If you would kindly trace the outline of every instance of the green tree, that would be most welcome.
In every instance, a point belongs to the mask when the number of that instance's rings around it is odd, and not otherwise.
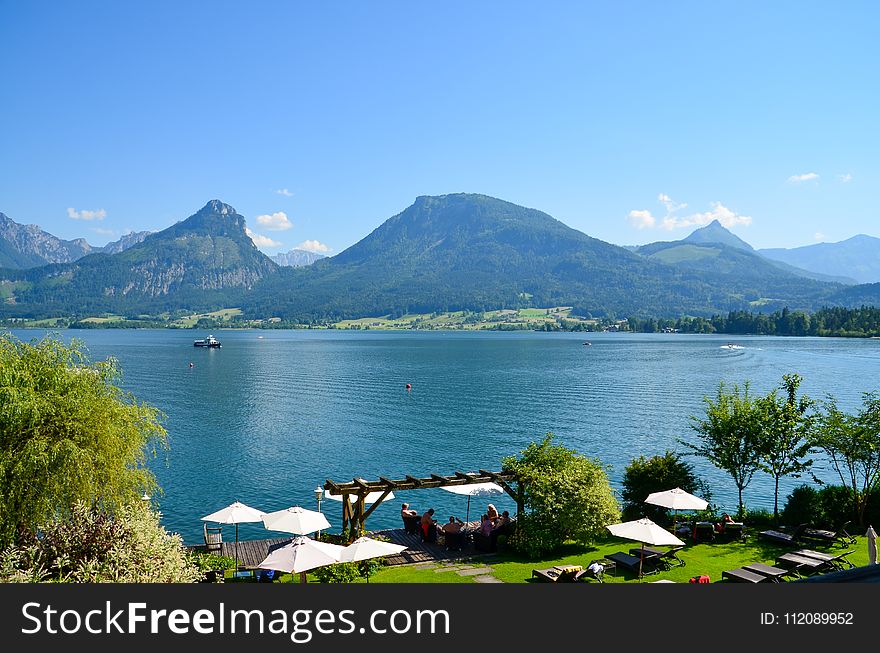
[[[760,464],[760,448],[762,433],[762,412],[756,401],[749,394],[750,384],[746,382],[742,391],[736,384],[730,392],[721,382],[715,400],[705,396],[706,414],[704,420],[693,416],[691,426],[697,433],[698,443],[678,440],[695,454],[704,458],[731,476],[738,490],[738,514],[740,521],[744,513],[743,492],[751,481]]]
[[[667,451],[662,455],[656,455],[649,458],[642,456],[632,460],[625,470],[622,485],[621,497],[624,503],[624,519],[634,519],[643,514],[657,523],[669,522],[669,509],[644,503],[648,495],[657,492],[678,488],[692,494],[698,493],[704,498],[708,500],[706,484],[694,474],[692,465],[682,460],[678,453]]]
[[[854,512],[860,525],[864,525],[864,518],[869,496],[880,480],[880,398],[874,393],[864,393],[862,410],[853,415],[845,413],[838,408],[834,397],[830,398],[824,403],[823,411],[818,418],[814,438],[814,445],[826,453],[843,484],[851,494]]]
[[[798,477],[813,465],[812,459],[806,458],[813,450],[811,435],[813,420],[809,411],[815,402],[805,395],[798,397],[797,392],[803,379],[798,374],[783,375],[783,382],[779,389],[773,391],[758,402],[763,418],[764,427],[761,434],[759,448],[759,468],[774,477],[774,520],[778,522],[779,510],[778,506],[779,484],[781,478],[785,476]],[[784,396],[780,398],[778,390],[784,390]]]
[[[155,408],[141,403],[115,385],[120,373],[115,359],[91,364],[84,352],[82,344],[75,341],[69,346],[51,336],[29,345],[6,333],[0,337],[0,545],[10,543],[37,530],[55,518],[69,515],[76,504],[82,501],[110,512],[137,501],[142,493],[156,491],[155,479],[145,466],[148,456],[166,444],[166,433],[159,422],[161,415]]]
[[[517,456],[505,457],[502,462],[504,471],[516,473],[523,495],[523,510],[517,517],[517,531],[511,541],[511,546],[535,557],[553,551],[569,540],[587,544],[606,532],[606,525],[619,521],[619,508],[608,478],[606,469],[599,461],[582,456],[575,451],[553,443],[554,435],[548,433],[541,443],[532,443]]]

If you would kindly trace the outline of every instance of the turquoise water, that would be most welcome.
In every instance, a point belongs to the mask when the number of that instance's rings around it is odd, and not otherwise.
[[[169,330],[62,331],[62,337],[84,340],[93,358],[118,357],[124,372],[123,385],[139,398],[164,410],[171,448],[153,467],[165,493],[157,499],[166,526],[194,544],[203,538],[200,517],[238,500],[268,512],[296,504],[315,509],[314,489],[328,479],[345,482],[356,476],[369,479],[500,468],[500,459],[552,431],[559,442],[610,465],[611,482],[617,486],[631,458],[681,449],[675,438],[692,436],[689,416],[703,414],[703,396],[714,394],[720,381],[741,383],[749,378],[754,392],[767,392],[780,382],[783,373],[798,372],[804,377],[803,390],[817,399],[832,392],[846,410],[858,407],[862,392],[875,389],[880,340],[626,334],[310,331],[218,331],[222,350],[194,348],[192,342],[206,333]],[[434,506],[443,520],[451,513],[464,517],[467,499],[435,489],[406,492],[374,512],[367,524],[373,528],[399,526],[399,502],[408,501],[420,511]],[[695,470],[710,482],[714,502],[727,509],[736,506],[735,488],[725,475],[696,457]],[[745,493],[747,506],[772,508],[772,480],[759,473]],[[322,505],[336,531],[341,523],[341,503],[325,500]],[[241,525],[241,538],[267,536],[261,525]],[[473,499],[470,518],[486,507],[487,499]],[[500,510],[512,508],[509,498],[492,500]],[[16,335],[29,340],[42,334],[23,330]],[[744,349],[722,349],[727,342],[737,342]],[[785,493],[801,481],[786,479]],[[833,481],[827,468],[816,475]]]

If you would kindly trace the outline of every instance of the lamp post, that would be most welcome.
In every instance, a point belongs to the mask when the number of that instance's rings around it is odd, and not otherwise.
[[[319,486],[315,488],[314,492],[317,503],[317,508],[318,512],[321,512],[321,502],[323,495],[323,489]],[[320,540],[321,530],[317,531],[316,539]]]

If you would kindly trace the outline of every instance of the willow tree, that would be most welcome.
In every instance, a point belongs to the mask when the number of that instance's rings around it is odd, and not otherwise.
[[[736,384],[731,391],[721,382],[714,400],[708,397],[704,397],[705,418],[691,417],[691,427],[696,431],[698,440],[695,444],[681,438],[680,443],[689,448],[694,454],[702,457],[730,475],[738,491],[738,515],[741,520],[744,514],[743,493],[761,464],[760,451],[763,432],[763,411],[758,401],[749,395],[750,384],[746,382],[742,390]]]
[[[79,341],[67,346],[57,338],[47,337],[37,342],[24,343],[8,333],[0,336],[0,544],[8,544],[57,518],[64,518],[79,501],[110,512],[139,499],[142,493],[155,491],[156,480],[145,464],[166,442],[166,433],[160,422],[162,415],[157,409],[142,403],[116,385],[120,377],[118,365],[114,359],[91,363]]]

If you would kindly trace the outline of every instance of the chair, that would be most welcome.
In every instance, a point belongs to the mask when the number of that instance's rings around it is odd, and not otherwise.
[[[744,524],[741,522],[729,522],[724,524],[720,535],[726,540],[743,539],[745,535],[744,530]]]
[[[645,560],[650,560],[654,564],[662,564],[667,568],[671,568],[685,566],[686,562],[677,556],[678,552],[685,548],[682,546],[674,546],[666,550],[658,549],[646,546],[643,550],[637,547],[630,549],[629,554],[635,557],[639,557],[644,550]]]
[[[583,569],[580,565],[571,565],[567,566],[559,566],[547,569],[533,569],[532,576],[544,581],[555,582],[574,582]]]
[[[432,523],[428,525],[427,533],[426,531],[420,527],[419,532],[421,535],[422,541],[428,543],[437,543],[437,528],[436,524]]]
[[[845,528],[852,523],[848,520],[835,531],[831,531],[822,529],[818,529],[810,527],[804,529],[803,538],[829,543],[833,543],[839,540],[842,544],[855,544],[856,538],[848,533]]]
[[[722,577],[734,582],[758,583],[765,582],[773,582],[772,578],[744,568],[739,568],[722,572]]]
[[[750,563],[741,567],[745,570],[765,576],[769,578],[774,582],[779,582],[785,575],[798,575],[793,571],[788,569],[784,569],[760,563]]]
[[[857,566],[846,558],[847,556],[855,552],[855,549],[833,555],[808,549],[801,549],[793,552],[793,554],[805,557],[812,558],[828,563],[840,570]]]
[[[795,530],[790,533],[787,533],[773,530],[761,531],[759,535],[773,542],[787,544],[797,544],[807,527],[807,524],[800,524]]]
[[[712,542],[715,538],[714,524],[710,522],[697,522],[694,524],[693,537],[694,542]]]
[[[461,551],[465,542],[465,535],[460,532],[444,532],[445,549],[448,551],[456,550],[457,551]]]
[[[607,559],[615,562],[617,566],[624,567],[631,570],[638,576],[643,576],[660,572],[653,564],[651,558],[647,557],[643,559],[623,552],[616,552],[606,556]]]
[[[421,519],[419,515],[415,515],[411,516],[402,516],[403,521],[404,525],[404,529],[406,533],[415,535],[419,534],[420,530],[420,519]]]
[[[776,564],[783,567],[789,568],[799,575],[803,572],[807,572],[811,574],[834,570],[834,565],[829,562],[791,553],[786,553],[776,558]]]
[[[210,552],[219,552],[222,547],[222,527],[209,527],[206,522],[204,525],[204,538],[206,550]]]

